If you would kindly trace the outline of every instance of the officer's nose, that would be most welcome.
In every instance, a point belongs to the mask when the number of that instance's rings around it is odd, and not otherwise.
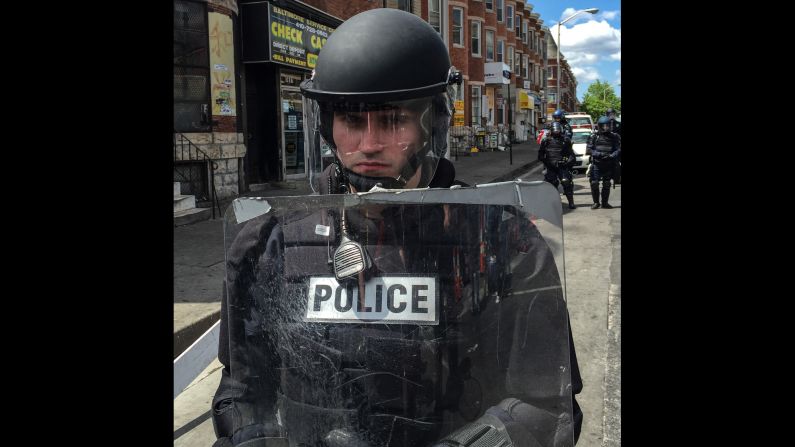
[[[365,125],[363,126],[362,135],[359,144],[359,151],[368,154],[374,154],[383,151],[390,134],[389,129],[385,129],[380,121],[380,117],[377,112],[367,112],[365,116]]]

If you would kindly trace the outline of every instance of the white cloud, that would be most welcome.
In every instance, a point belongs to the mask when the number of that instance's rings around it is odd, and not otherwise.
[[[564,54],[566,59],[571,66],[580,65],[594,64],[598,60],[598,56],[595,54],[591,54],[579,52],[570,52]]]
[[[591,22],[593,21],[600,22],[604,20],[615,21],[621,21],[621,11],[601,11],[594,14],[590,14],[586,12],[582,12],[578,14],[572,19],[565,23],[563,26],[571,26],[583,22]],[[561,14],[557,22],[553,23],[556,25],[561,21],[569,17],[577,11],[575,8],[565,8]]]
[[[567,8],[562,12],[560,16],[560,20],[561,20],[569,16],[575,12],[578,11],[574,8],[571,7]]]
[[[572,26],[578,23],[593,21],[612,21],[616,20],[620,21],[620,10],[615,10],[611,11],[602,11],[595,14],[591,14],[583,12],[566,22],[564,26]],[[569,17],[579,10],[569,7],[563,11],[558,19],[559,22]]]
[[[574,19],[570,20],[560,29],[561,53],[565,57],[578,81],[578,94],[581,86],[584,89],[595,80],[608,81],[600,76],[597,68],[602,60],[611,64],[621,60],[621,46],[620,11],[604,11],[594,15],[583,13],[577,15]],[[554,41],[558,41],[558,24],[550,25],[550,33]],[[561,15],[562,20],[577,11],[573,8],[567,8]],[[616,80],[613,84],[615,89],[620,82],[620,69],[615,72]],[[617,28],[611,25],[608,21],[617,21]],[[607,71],[613,71],[612,67]]]
[[[621,30],[613,27],[605,21],[590,21],[585,23],[577,24],[570,28],[564,25],[560,30],[562,46],[560,51],[567,55],[570,52],[580,52],[588,54],[595,54],[601,57],[606,57],[620,53],[621,49]],[[557,40],[557,28],[553,34],[553,39]]]
[[[596,68],[588,66],[584,67],[572,67],[572,72],[576,78],[578,84],[589,83],[596,80],[600,78],[599,74]]]
[[[564,10],[561,14],[558,20],[559,21],[561,21],[575,13],[577,10],[574,8],[569,7]],[[566,23],[570,23],[578,21],[583,14],[581,14],[576,17],[568,22]],[[583,19],[585,19],[584,16]]]
[[[620,19],[620,11],[603,11],[605,12],[598,13],[597,16],[599,18],[603,18],[603,19],[611,21],[616,19]]]
[[[588,21],[594,19],[595,15],[583,12],[581,12],[566,22],[563,26],[571,26],[575,24]],[[562,21],[568,18],[579,10],[572,8],[566,8],[561,14],[558,20],[558,22]]]

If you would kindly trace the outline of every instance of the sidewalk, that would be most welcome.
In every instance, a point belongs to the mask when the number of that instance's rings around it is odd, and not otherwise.
[[[174,228],[174,354],[175,358],[208,329],[220,318],[220,304],[224,272],[223,231],[223,219],[218,218]],[[214,435],[209,411],[212,396],[218,383],[221,364],[216,360],[174,401],[174,418],[175,446],[211,446]],[[513,145],[512,152],[506,151],[481,152],[469,155],[451,154],[450,159],[455,166],[457,179],[471,185],[516,179],[536,165],[538,145],[533,141]],[[295,196],[312,193],[306,181],[295,184],[295,189],[272,189],[245,193],[244,196]]]

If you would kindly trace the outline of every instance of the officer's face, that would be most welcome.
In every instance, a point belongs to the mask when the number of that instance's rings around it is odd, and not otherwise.
[[[420,117],[418,113],[405,108],[396,108],[391,110],[383,110],[359,112],[335,112],[333,124],[333,138],[337,146],[337,153],[342,163],[349,169],[358,174],[373,177],[386,177],[397,178],[401,173],[409,158],[419,150],[421,145]],[[420,170],[417,171],[412,178],[408,179],[407,188],[415,187],[419,184]]]

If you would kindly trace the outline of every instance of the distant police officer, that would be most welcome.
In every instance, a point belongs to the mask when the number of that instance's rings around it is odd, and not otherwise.
[[[621,138],[617,134],[610,131],[610,123],[607,115],[599,118],[597,125],[597,132],[591,135],[587,141],[586,152],[591,154],[591,161],[593,165],[590,175],[591,190],[594,203],[591,207],[592,209],[605,208],[609,209],[613,207],[608,202],[610,192],[611,180],[613,177],[616,163],[621,153]],[[600,205],[599,185],[600,179],[602,183],[601,198],[601,203]]]
[[[544,138],[539,149],[538,158],[546,166],[545,180],[557,188],[559,181],[563,186],[564,193],[567,198],[569,209],[576,209],[573,199],[573,189],[572,174],[570,168],[576,161],[576,156],[572,148],[571,140],[564,134],[563,127],[559,122],[552,122],[550,133]]]
[[[560,123],[562,127],[564,135],[571,139],[573,135],[573,132],[571,126],[568,122],[563,111],[559,109],[553,113],[553,123],[550,123],[547,127],[548,130],[551,130],[551,127],[554,122]]]
[[[612,108],[608,108],[605,114],[610,121],[610,131],[617,134],[622,137],[621,127],[621,123],[616,119],[616,111]]]

